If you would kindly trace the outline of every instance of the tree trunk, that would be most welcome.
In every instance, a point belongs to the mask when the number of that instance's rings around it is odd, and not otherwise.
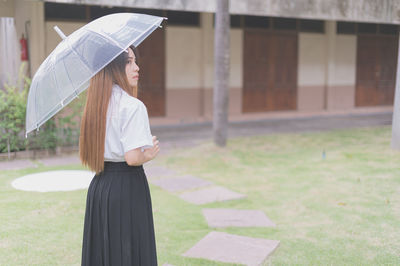
[[[395,95],[393,112],[392,127],[392,138],[391,145],[393,149],[400,150],[400,33],[399,35],[398,50],[397,55],[398,53],[397,64],[396,82],[395,85]]]
[[[216,145],[222,147],[226,146],[228,126],[228,90],[229,82],[230,46],[230,34],[229,0],[217,0],[217,5],[215,17],[215,21],[214,62],[215,67],[214,74],[213,110],[213,131],[214,141]]]

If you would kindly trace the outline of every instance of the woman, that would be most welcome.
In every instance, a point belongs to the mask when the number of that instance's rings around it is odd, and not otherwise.
[[[87,100],[82,119],[80,141],[80,158],[83,164],[87,166],[96,173],[88,189],[84,227],[82,254],[82,265],[147,265],[157,265],[157,259],[150,192],[142,164],[155,158],[159,152],[159,143],[156,137],[151,136],[146,106],[136,98],[139,69],[133,47],[130,47],[91,79],[87,95]]]

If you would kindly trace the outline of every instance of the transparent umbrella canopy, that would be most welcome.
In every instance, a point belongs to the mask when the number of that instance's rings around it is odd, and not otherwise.
[[[79,29],[67,37],[57,28],[55,29],[63,39],[41,65],[34,76],[29,91],[27,103],[26,120],[26,135],[33,130],[37,129],[76,97],[88,87],[90,78],[92,77],[131,45],[137,46],[156,29],[157,29],[165,18],[143,14],[129,13],[119,13],[105,16],[93,21]]]

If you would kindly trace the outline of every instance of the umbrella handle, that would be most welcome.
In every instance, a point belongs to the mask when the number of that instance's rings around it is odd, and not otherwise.
[[[53,28],[63,40],[66,39],[66,36],[61,30],[58,26],[54,26]]]

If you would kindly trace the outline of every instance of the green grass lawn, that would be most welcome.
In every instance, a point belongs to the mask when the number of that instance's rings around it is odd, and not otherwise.
[[[174,195],[151,185],[159,264],[168,263],[175,265],[230,265],[203,260],[187,258],[180,256],[209,232],[215,230],[246,236],[279,240],[280,245],[273,255],[266,261],[267,265],[400,265],[400,153],[390,149],[391,128],[387,127],[365,129],[345,130],[320,133],[286,134],[230,139],[226,149],[217,148],[209,142],[199,146],[172,151],[156,159],[157,163],[169,167],[182,174],[190,174],[213,182],[249,196],[245,199],[197,206],[185,202]],[[80,265],[81,246],[86,191],[39,193],[16,191],[11,186],[12,180],[25,174],[58,169],[83,169],[77,165],[68,167],[43,167],[14,171],[0,171],[0,265]],[[247,209],[261,209],[277,226],[273,228],[233,228],[221,229],[209,228],[200,211],[205,207]]]

